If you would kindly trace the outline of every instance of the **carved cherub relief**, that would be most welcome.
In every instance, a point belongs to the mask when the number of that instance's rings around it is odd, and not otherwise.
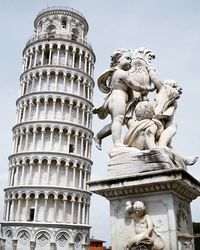
[[[125,210],[127,216],[134,219],[135,225],[135,231],[128,240],[126,246],[125,250],[135,250],[144,249],[149,250],[147,249],[156,250],[160,250],[164,249],[165,245],[163,240],[160,235],[159,235],[155,232],[155,228],[152,220],[150,216],[146,212],[146,208],[143,202],[141,201],[135,201],[133,204],[131,201],[127,201]]]

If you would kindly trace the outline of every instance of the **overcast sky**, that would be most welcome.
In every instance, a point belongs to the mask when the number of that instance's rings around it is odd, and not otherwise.
[[[1,87],[0,96],[1,113],[0,132],[0,166],[1,170],[0,181],[0,214],[2,219],[3,199],[4,195],[3,188],[7,185],[8,167],[7,157],[11,154],[12,136],[11,130],[15,123],[15,104],[19,91],[19,79],[21,71],[22,51],[28,38],[34,33],[33,22],[38,12],[49,6],[66,6],[74,8],[83,13],[89,24],[89,30],[88,39],[92,44],[97,59],[95,67],[95,80],[100,73],[109,67],[110,57],[113,51],[119,48],[128,48],[132,49],[144,46],[152,49],[157,56],[154,62],[161,79],[176,79],[183,88],[183,92],[177,110],[178,129],[177,134],[173,140],[173,146],[177,152],[187,155],[200,155],[200,131],[199,127],[200,119],[200,63],[199,59],[200,33],[200,0],[142,0],[138,1],[134,0],[119,1],[115,0],[68,0],[64,1],[40,0],[0,0],[0,37],[1,49],[0,68],[1,76],[0,81]],[[96,238],[105,240],[110,244],[109,219],[109,203],[103,198],[92,195],[90,219],[92,227],[91,234]],[[106,176],[106,166],[108,159],[107,152],[112,146],[110,137],[103,143],[103,151],[99,151],[93,147],[92,160],[93,158],[92,180],[101,179]],[[192,202],[192,211],[193,221],[200,221],[200,198]],[[187,169],[194,177],[200,180],[199,162]],[[94,95],[94,105],[101,105],[103,97],[95,86]],[[94,117],[93,122],[93,128],[95,133],[106,123]]]

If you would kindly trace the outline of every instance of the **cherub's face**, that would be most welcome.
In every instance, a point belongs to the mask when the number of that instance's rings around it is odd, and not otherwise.
[[[130,53],[126,52],[128,53],[123,53],[122,55],[118,60],[118,65],[124,70],[129,70],[131,67],[131,57]]]
[[[135,214],[139,217],[143,216],[144,215],[144,211],[143,207],[138,207],[140,206],[134,208]]]

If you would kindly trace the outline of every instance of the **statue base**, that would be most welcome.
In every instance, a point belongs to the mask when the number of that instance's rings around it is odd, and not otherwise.
[[[88,183],[90,191],[105,197],[110,201],[111,230],[112,250],[129,250],[146,249],[157,250],[161,249],[170,250],[178,250],[187,249],[194,250],[193,234],[190,204],[196,197],[200,195],[200,183],[185,170],[182,168],[178,168],[170,163],[167,169],[163,169],[129,175],[128,175],[118,176],[102,180],[94,181]],[[126,216],[126,207],[127,201],[133,202],[138,200],[144,202],[146,208],[146,212],[153,222],[156,235],[162,239],[163,247],[150,246],[143,248],[138,248],[139,246],[127,248],[127,242],[134,237],[136,226],[134,219]],[[134,167],[134,162],[132,165],[132,170]]]
[[[160,148],[148,150],[139,150],[135,148],[127,147],[117,147],[109,151],[110,160],[108,164],[108,177],[114,177],[127,175],[159,170],[177,168],[181,168],[186,169],[186,164],[183,157],[176,155],[171,149],[165,148]]]

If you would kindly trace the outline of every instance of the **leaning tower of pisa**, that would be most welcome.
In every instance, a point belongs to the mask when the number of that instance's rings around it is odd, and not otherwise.
[[[16,116],[16,124],[13,128],[13,151],[9,158],[9,183],[5,190],[5,201],[4,218],[1,224],[2,238],[1,243],[2,249],[29,249],[34,250],[47,249],[89,249],[89,218],[90,194],[87,190],[86,183],[90,178],[91,167],[92,163],[90,157],[92,136],[91,123],[92,98],[94,82],[92,78],[95,60],[95,56],[91,46],[87,40],[88,24],[84,16],[79,12],[73,9],[60,7],[53,7],[44,10],[39,13],[34,22],[35,34],[27,43],[23,51],[23,68],[20,80],[20,95],[16,102],[17,109]]]

